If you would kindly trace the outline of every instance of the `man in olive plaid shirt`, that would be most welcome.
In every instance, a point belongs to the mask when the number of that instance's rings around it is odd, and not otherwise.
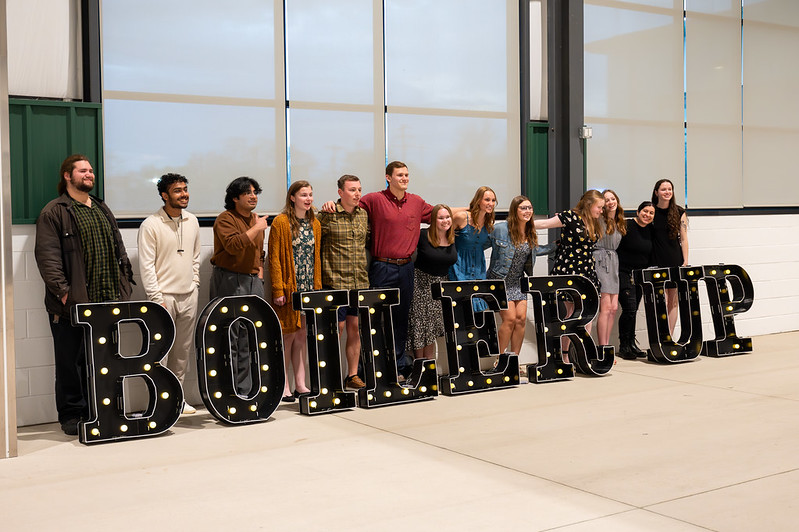
[[[336,203],[334,212],[320,212],[318,216],[322,230],[321,250],[323,287],[329,289],[364,289],[369,287],[368,270],[368,261],[366,247],[370,232],[367,213],[359,206],[361,195],[361,184],[358,177],[351,175],[343,175],[338,181],[338,193],[340,198]],[[348,374],[343,386],[348,390],[358,390],[366,385],[357,374],[361,343],[359,338],[358,315],[358,307],[340,307],[338,315],[340,334],[346,325],[347,336],[345,349],[348,367]]]

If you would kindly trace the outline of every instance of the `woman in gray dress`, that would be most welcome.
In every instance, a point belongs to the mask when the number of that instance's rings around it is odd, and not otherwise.
[[[619,265],[618,256],[616,251],[623,235],[627,232],[623,209],[614,190],[606,189],[603,194],[605,201],[603,213],[599,220],[601,229],[601,235],[595,246],[593,251],[596,273],[600,283],[600,298],[599,313],[597,319],[597,338],[600,345],[609,345],[611,332],[618,307],[619,285]]]

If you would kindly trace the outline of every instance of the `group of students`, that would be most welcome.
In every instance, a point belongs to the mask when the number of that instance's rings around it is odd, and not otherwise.
[[[485,185],[477,190],[468,208],[452,210],[445,206],[447,214],[434,216],[429,230],[421,234],[416,265],[416,287],[412,304],[408,345],[419,356],[432,357],[434,339],[443,332],[439,302],[431,299],[429,284],[441,280],[504,279],[509,307],[500,311],[502,322],[498,331],[499,351],[519,354],[524,337],[528,297],[520,291],[520,281],[523,274],[531,275],[536,256],[556,251],[551,275],[583,275],[595,284],[600,295],[600,308],[597,320],[597,338],[600,345],[608,345],[620,301],[622,312],[619,323],[620,357],[631,359],[645,355],[635,343],[635,318],[642,294],[632,279],[632,270],[655,266],[667,267],[686,265],[688,260],[687,222],[685,210],[676,204],[672,182],[663,178],[655,184],[651,200],[640,204],[634,218],[627,220],[617,194],[612,190],[586,192],[574,208],[558,213],[549,219],[534,220],[532,204],[526,196],[517,196],[510,202],[507,221],[494,224],[494,212],[497,201],[495,192]],[[556,242],[543,246],[538,246],[536,230],[561,228],[560,238]],[[676,323],[677,301],[676,289],[667,289],[666,297],[671,331]],[[475,310],[485,310],[485,303],[476,298],[473,303]],[[567,315],[573,313],[573,305],[567,299],[564,303]],[[487,269],[484,251],[491,247],[491,259]],[[568,358],[566,343],[563,357]],[[432,255],[430,248],[440,250]]]
[[[467,207],[453,208],[443,204],[432,206],[429,227],[420,230],[413,263],[413,291],[399,296],[411,298],[404,351],[416,358],[435,358],[435,340],[445,333],[440,301],[433,299],[429,285],[439,281],[458,280],[501,279],[505,281],[508,307],[500,311],[501,323],[497,334],[500,352],[520,353],[524,337],[527,314],[527,295],[521,292],[520,281],[524,274],[532,275],[536,257],[556,252],[551,275],[583,275],[595,284],[600,295],[600,308],[597,320],[597,336],[599,345],[607,345],[620,302],[622,311],[619,321],[620,357],[633,359],[644,354],[635,343],[635,318],[642,294],[631,278],[632,270],[654,266],[684,266],[688,259],[687,222],[684,209],[675,203],[673,185],[667,178],[655,183],[651,200],[640,204],[634,218],[626,219],[618,195],[612,190],[586,192],[574,208],[560,212],[548,219],[535,220],[531,201],[526,196],[516,196],[511,200],[506,221],[495,221],[496,194],[489,186],[480,186]],[[270,234],[268,259],[274,293],[273,304],[283,325],[287,368],[293,367],[296,388],[294,395],[306,393],[304,359],[305,318],[292,309],[287,297],[291,292],[320,289],[323,285],[321,242],[323,234],[319,219],[336,210],[330,202],[317,215],[313,206],[313,189],[307,181],[296,181],[289,189],[284,210],[273,222]],[[539,247],[536,230],[561,228],[560,238],[555,242]],[[670,326],[675,327],[677,306],[676,289],[669,289],[666,294]],[[348,337],[357,334],[357,316],[348,316]],[[487,310],[486,302],[476,297],[472,302],[475,311]],[[567,316],[573,311],[573,304],[565,300]],[[291,395],[287,379],[285,395],[289,400]],[[490,261],[486,264],[486,250],[491,248]]]

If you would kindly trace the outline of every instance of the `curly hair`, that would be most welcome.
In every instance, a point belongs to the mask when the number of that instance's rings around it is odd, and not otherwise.
[[[234,210],[235,206],[234,199],[239,197],[242,194],[250,192],[250,187],[254,190],[255,194],[260,194],[262,190],[257,181],[249,177],[243,176],[235,179],[229,184],[226,190],[225,201],[225,210]]]

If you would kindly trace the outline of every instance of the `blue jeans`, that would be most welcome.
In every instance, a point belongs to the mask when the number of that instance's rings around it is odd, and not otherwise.
[[[414,281],[414,265],[412,261],[402,265],[393,264],[377,261],[373,261],[370,266],[369,277],[371,288],[399,288],[399,304],[392,308],[392,317],[397,365],[399,373],[407,376],[410,372],[412,365],[412,357],[405,352],[410,306],[413,297]]]

